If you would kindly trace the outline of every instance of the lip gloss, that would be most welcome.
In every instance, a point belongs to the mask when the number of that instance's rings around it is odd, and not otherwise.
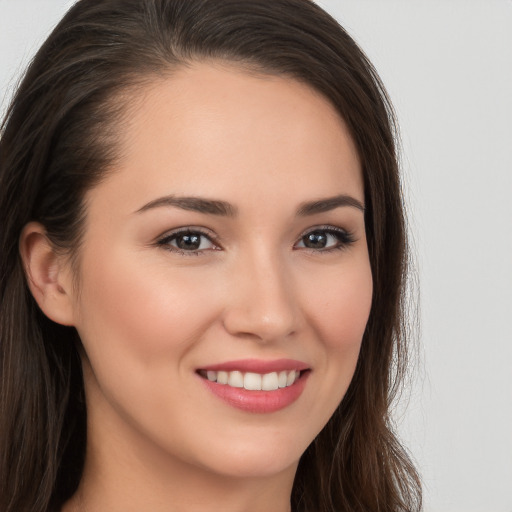
[[[310,373],[308,365],[299,361],[288,359],[282,359],[270,361],[247,359],[245,360],[231,361],[207,366],[202,368],[197,372],[207,389],[216,396],[231,406],[246,412],[257,413],[269,413],[278,411],[287,407],[297,400],[303,391]],[[273,390],[251,390],[213,381],[205,377],[206,372],[230,372],[237,371],[243,373],[251,372],[263,375],[274,372],[279,373],[284,371],[289,372],[293,370],[300,374],[291,385]]]
[[[234,407],[248,412],[259,413],[271,413],[282,409],[288,406],[297,400],[304,389],[309,372],[301,376],[292,386],[271,391],[255,391],[234,387],[228,385],[210,381],[201,377],[205,386],[215,395],[229,404]]]

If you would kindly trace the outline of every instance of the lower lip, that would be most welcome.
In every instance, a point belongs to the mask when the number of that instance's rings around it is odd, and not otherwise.
[[[296,380],[294,384],[288,387],[282,388],[272,391],[256,391],[233,387],[226,384],[219,384],[199,376],[206,387],[215,395],[231,406],[244,411],[254,413],[269,413],[278,411],[287,407],[297,400],[303,391],[310,372],[306,371],[301,374],[300,378]]]

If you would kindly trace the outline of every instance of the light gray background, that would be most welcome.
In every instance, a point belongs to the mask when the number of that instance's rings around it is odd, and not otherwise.
[[[508,0],[318,0],[360,43],[381,74],[395,104],[402,130],[404,178],[421,290],[421,348],[416,380],[412,383],[406,412],[400,404],[400,430],[424,477],[426,512],[512,512],[512,55],[512,2]],[[0,0],[0,97],[7,98],[25,64],[72,1],[60,0]]]

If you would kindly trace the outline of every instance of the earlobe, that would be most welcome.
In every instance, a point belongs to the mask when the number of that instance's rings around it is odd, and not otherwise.
[[[36,222],[30,222],[24,228],[20,237],[19,248],[29,288],[34,298],[45,315],[53,321],[63,325],[74,325],[73,318],[72,285],[66,262],[62,255],[57,254],[47,236],[44,226]]]

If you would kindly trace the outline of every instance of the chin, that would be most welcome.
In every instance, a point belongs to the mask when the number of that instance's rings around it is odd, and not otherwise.
[[[283,457],[272,455],[266,453],[256,457],[238,455],[228,456],[223,459],[221,464],[212,469],[218,474],[224,477],[247,479],[251,479],[268,478],[291,471],[295,473],[301,454],[297,457]]]
[[[233,442],[221,445],[220,444],[217,451],[212,445],[213,450],[201,454],[201,459],[196,462],[205,469],[220,476],[234,478],[263,478],[275,476],[290,471],[294,474],[303,451],[297,448],[301,445],[289,437],[289,445],[265,441],[259,442]]]

